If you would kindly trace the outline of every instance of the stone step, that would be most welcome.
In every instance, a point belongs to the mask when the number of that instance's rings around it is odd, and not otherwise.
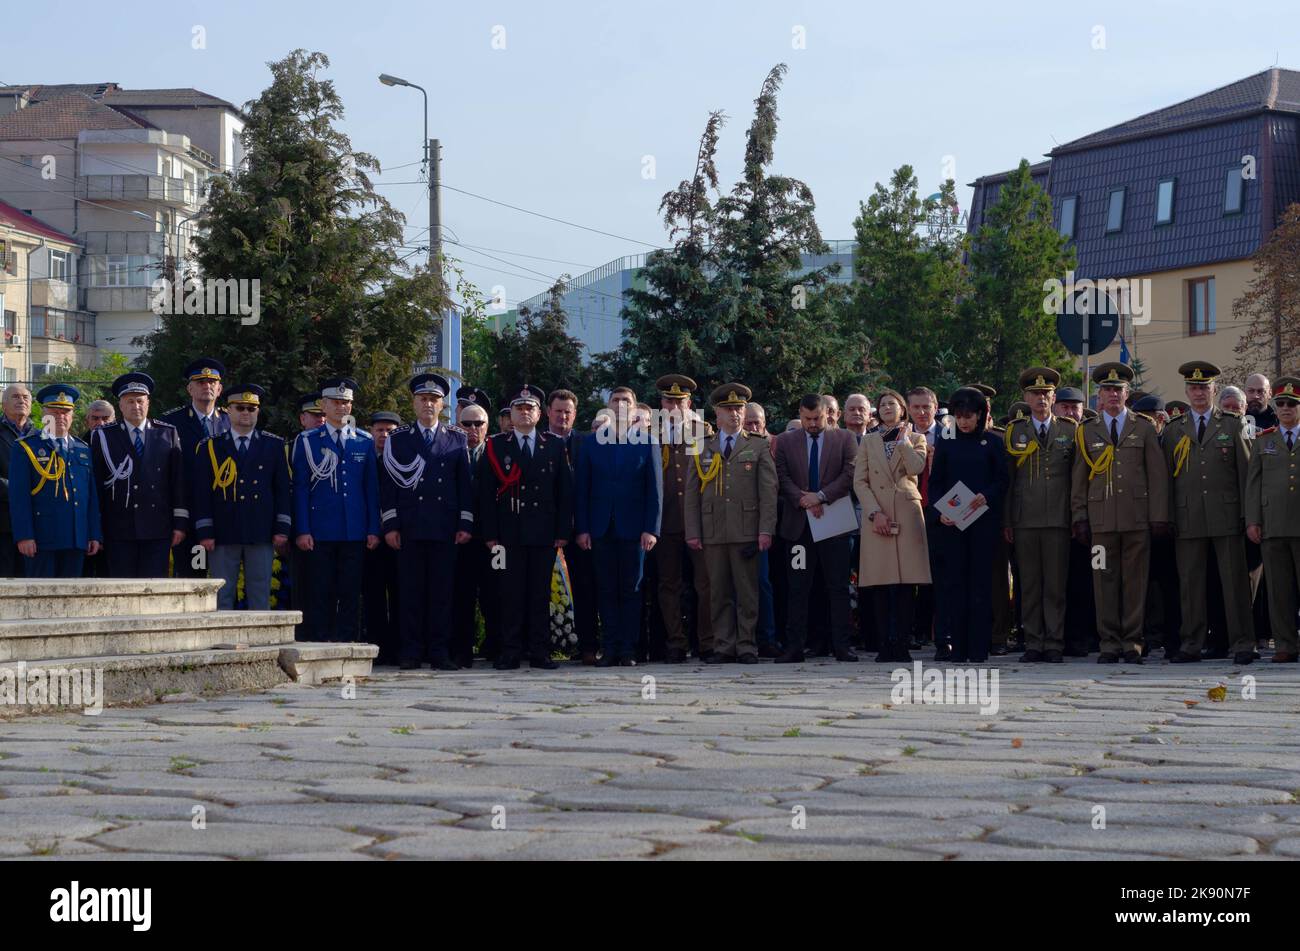
[[[289,676],[299,683],[316,684],[341,680],[347,677],[359,678],[369,676],[379,649],[376,645],[364,643],[341,643],[303,642],[284,647],[280,651],[279,663]]]
[[[106,706],[198,698],[202,695],[236,690],[263,689],[293,680],[312,685],[346,676],[367,677],[378,649],[375,645],[303,642],[274,644],[238,649],[191,650],[129,655],[73,657],[54,660],[0,662],[0,719],[37,713],[80,712],[95,715],[97,705]],[[38,695],[32,685],[45,683],[47,692]],[[26,686],[20,695],[17,686],[20,678]],[[71,690],[74,676],[80,692]]]
[[[107,617],[74,617],[0,621],[0,661],[41,661],[74,658],[117,656],[208,650],[224,645],[262,646],[293,643],[295,625],[301,621],[301,611],[210,611],[205,613],[154,614]]]
[[[57,618],[83,618],[177,614],[215,611],[217,591],[225,583],[219,579],[64,579],[0,580],[0,621]]]

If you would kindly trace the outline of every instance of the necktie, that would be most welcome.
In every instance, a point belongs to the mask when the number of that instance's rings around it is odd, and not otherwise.
[[[342,449],[341,430],[334,430],[334,443],[340,454],[342,453]]]
[[[1293,431],[1287,431],[1287,439],[1288,451],[1293,450],[1294,446],[1293,438],[1294,434]]]
[[[1046,424],[1040,424],[1038,428],[1038,438],[1040,445],[1046,445],[1047,432],[1047,428]]]
[[[809,434],[812,442],[809,460],[808,487],[809,491],[816,492],[819,490],[819,445],[818,434]]]
[[[523,439],[524,447],[523,447],[525,459],[530,460],[532,459],[531,436],[526,435]]]
[[[142,430],[137,427],[134,431],[134,437],[133,442],[135,450],[138,455],[142,455],[144,450],[144,444],[142,436]]]
[[[430,429],[424,429],[424,442],[426,447],[431,449],[433,444],[433,431]]]
[[[201,417],[200,416],[205,435],[210,437],[212,434],[212,429],[210,421],[208,417],[207,416]]]
[[[1201,414],[1198,419],[1197,439],[1198,443],[1202,441],[1205,433],[1206,425],[1205,416]]]
[[[242,459],[246,451],[247,447],[248,438],[244,436],[240,436],[238,442],[238,453],[240,458]]]
[[[1113,418],[1112,417],[1110,425],[1110,433],[1112,444],[1117,445],[1118,441],[1118,434],[1117,419]]]
[[[725,440],[724,453],[724,459],[729,459],[732,449],[732,436],[728,435]]]

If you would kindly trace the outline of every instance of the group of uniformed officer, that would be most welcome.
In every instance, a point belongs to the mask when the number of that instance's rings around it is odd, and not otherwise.
[[[451,671],[473,662],[460,589],[470,588],[469,622],[476,604],[492,615],[491,652],[497,668],[551,667],[550,586],[557,555],[574,536],[575,512],[591,537],[590,512],[575,495],[574,466],[582,439],[539,427],[546,393],[526,383],[507,396],[508,427],[485,439],[489,405],[483,391],[462,387],[456,404],[483,433],[440,421],[450,384],[438,374],[422,373],[409,382],[414,422],[376,413],[379,441],[352,423],[353,379],[333,378],[299,401],[301,431],[291,444],[257,426],[267,390],[249,383],[222,390],[223,366],[203,357],[184,371],[192,404],[149,419],[153,382],[145,373],[126,373],[112,383],[122,418],[91,431],[89,446],[69,432],[78,389],[55,383],[39,391],[45,426],[16,441],[9,462],[12,535],[29,577],[76,577],[102,546],[108,575],[155,578],[173,574],[223,577],[219,607],[233,608],[241,569],[248,608],[269,608],[273,554],[293,554],[293,606],[303,608],[306,639],[360,640],[362,579],[369,560],[386,550],[392,560],[376,596],[390,608],[379,613],[387,661]],[[1088,553],[1101,663],[1143,662],[1153,542],[1173,547],[1182,629],[1165,643],[1165,657],[1175,663],[1199,662],[1206,637],[1208,572],[1218,571],[1234,663],[1256,659],[1246,541],[1262,549],[1277,663],[1297,660],[1296,612],[1300,594],[1300,378],[1279,378],[1272,394],[1277,426],[1255,433],[1239,415],[1214,406],[1217,366],[1194,360],[1181,367],[1188,400],[1166,423],[1127,405],[1133,370],[1107,362],[1093,369],[1099,408],[1081,421],[1053,414],[1061,375],[1049,368],[1030,368],[1019,378],[1025,401],[1000,431],[1011,466],[1000,539],[1014,556],[1026,662],[1059,662],[1065,649],[1073,541]],[[658,510],[637,512],[655,536],[631,562],[637,591],[645,553],[654,547],[668,662],[682,662],[690,649],[712,661],[756,662],[761,552],[771,547],[777,520],[778,481],[767,434],[741,425],[753,394],[737,381],[712,391],[716,432],[689,408],[696,382],[677,373],[656,381],[668,426],[655,434]],[[696,631],[683,629],[686,559],[700,606]],[[606,505],[599,518],[620,518]]]

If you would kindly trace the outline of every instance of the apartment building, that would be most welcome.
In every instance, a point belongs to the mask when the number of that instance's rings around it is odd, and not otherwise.
[[[201,212],[210,179],[242,165],[242,116],[232,104],[194,89],[125,90],[113,83],[77,85],[0,87],[0,199],[80,243],[84,252],[76,276],[75,309],[95,313],[98,347],[134,358],[142,351],[137,340],[158,328],[158,318],[149,307],[154,279],[185,271],[195,219]]]

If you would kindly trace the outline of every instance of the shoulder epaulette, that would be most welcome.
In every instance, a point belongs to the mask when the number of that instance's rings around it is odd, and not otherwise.
[[[1238,418],[1242,418],[1243,414],[1235,411],[1225,409],[1221,409],[1219,412],[1223,415]]]
[[[161,428],[176,431],[176,425],[164,421],[151,419],[150,424]]]
[[[448,423],[446,424],[449,431],[463,434],[467,431],[455,424]]]
[[[1053,420],[1059,422],[1069,424],[1077,427],[1079,425],[1079,421],[1070,416],[1057,416],[1053,415]]]
[[[1145,420],[1155,425],[1156,420],[1148,414],[1129,409],[1129,412],[1134,416]]]

